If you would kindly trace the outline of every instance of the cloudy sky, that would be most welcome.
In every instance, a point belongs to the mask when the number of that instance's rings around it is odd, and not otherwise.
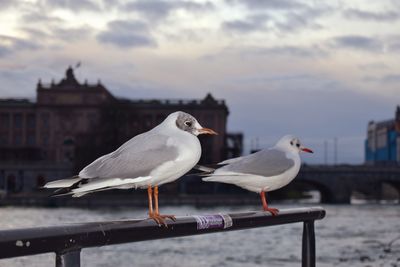
[[[35,97],[35,86],[39,78],[44,82],[61,79],[67,66],[82,62],[76,74],[81,81],[85,79],[95,82],[99,79],[116,96],[135,98],[203,98],[209,91],[217,98],[226,100],[230,110],[228,130],[244,132],[246,149],[258,142],[259,147],[271,146],[282,134],[293,133],[302,138],[304,143],[316,150],[316,154],[305,157],[308,162],[321,163],[325,161],[324,142],[328,143],[328,163],[333,161],[333,138],[338,137],[338,162],[361,163],[364,157],[363,144],[368,121],[393,118],[396,105],[400,104],[400,0],[367,1],[268,0],[167,1],[151,0],[128,1],[116,0],[0,0],[0,97]]]

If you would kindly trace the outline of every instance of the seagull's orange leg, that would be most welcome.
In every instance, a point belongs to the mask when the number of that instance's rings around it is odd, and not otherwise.
[[[265,194],[264,190],[263,192],[262,190],[260,194],[263,206],[263,210],[266,211],[270,212],[273,215],[271,216],[276,216],[279,212],[279,210],[275,208],[269,208],[268,205]]]
[[[152,196],[152,189],[150,185],[149,184],[147,191],[148,191],[148,195],[149,211],[149,215],[153,214]]]
[[[159,211],[158,202],[158,186],[155,186],[154,189],[154,193],[155,209],[155,214],[159,216],[164,219],[164,218],[168,218],[174,221],[176,221],[176,217],[173,215],[160,215]]]
[[[155,209],[155,213],[158,214],[159,214],[158,198],[158,186],[155,186],[154,189],[154,193]]]
[[[153,212],[153,206],[152,201],[153,191],[151,185],[149,185],[147,190],[148,194],[149,210],[149,218],[154,220],[156,223],[160,225],[161,223],[165,224],[165,222],[157,216],[157,214]]]

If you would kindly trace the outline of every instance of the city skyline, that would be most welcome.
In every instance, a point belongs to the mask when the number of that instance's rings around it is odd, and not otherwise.
[[[333,138],[338,137],[338,162],[359,163],[364,162],[364,143],[368,121],[394,118],[395,107],[400,103],[398,88],[400,81],[399,67],[400,36],[396,30],[400,28],[400,4],[389,0],[372,3],[365,1],[342,1],[330,2],[270,0],[266,1],[227,0],[223,1],[118,1],[114,0],[94,1],[59,0],[55,1],[15,1],[3,0],[0,8],[2,29],[0,35],[0,98],[20,97],[34,98],[36,84],[40,77],[44,83],[59,81],[66,66],[82,62],[75,75],[82,83],[86,78],[90,82],[101,80],[113,94],[119,97],[138,98],[199,98],[210,92],[218,98],[226,99],[230,112],[227,128],[231,131],[243,131],[248,152],[252,140],[259,139],[259,148],[271,145],[284,134],[294,133],[317,152],[311,157],[303,157],[307,163],[324,163],[324,141],[330,140],[330,163],[333,162]]]

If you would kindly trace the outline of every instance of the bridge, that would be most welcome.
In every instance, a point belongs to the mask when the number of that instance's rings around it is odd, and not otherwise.
[[[382,199],[382,189],[384,184],[388,185],[394,188],[400,197],[400,166],[379,166],[357,165],[337,165],[333,166],[321,165],[303,165],[299,174],[289,187],[296,188],[300,187],[307,188],[313,188],[319,191],[322,203],[350,203],[351,196],[355,192],[361,193],[369,198]]]

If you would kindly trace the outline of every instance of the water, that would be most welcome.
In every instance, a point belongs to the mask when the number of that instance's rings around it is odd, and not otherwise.
[[[212,266],[300,266],[301,256],[302,223],[224,233],[151,241],[98,248],[83,249],[81,258],[83,266],[132,266],[157,267],[161,266],[176,267],[191,266],[195,267]],[[399,205],[364,204],[360,205],[323,206],[327,211],[327,215],[324,220],[316,222],[317,266],[353,266],[357,267],[378,266],[400,266],[400,239],[389,246],[390,241],[400,237],[400,210]],[[57,209],[9,207],[2,207],[0,211],[0,229],[7,229],[25,227],[63,224],[67,223],[112,220],[145,217],[146,209],[137,208],[118,210],[103,209],[91,210],[67,208]],[[208,214],[218,212],[233,212],[255,210],[259,206],[235,207],[222,207],[199,209],[189,206],[179,207],[163,207],[162,211],[167,214],[187,215],[192,214]],[[54,266],[54,253],[34,256],[0,260],[0,266]],[[290,208],[300,206],[295,204],[277,205],[278,208]]]

